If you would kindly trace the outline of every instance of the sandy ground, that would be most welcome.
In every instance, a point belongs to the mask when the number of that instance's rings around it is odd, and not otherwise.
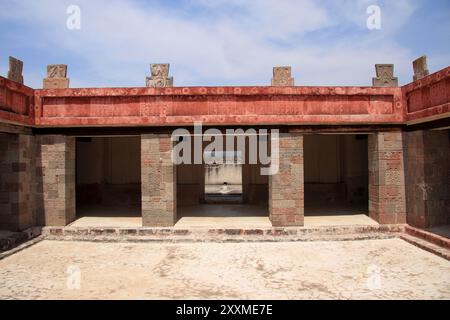
[[[330,242],[235,243],[99,243],[89,242],[43,241],[0,261],[0,299],[7,299],[174,299],[312,299],[316,298],[335,299],[437,299],[450,298],[450,262],[413,246],[399,239]]]

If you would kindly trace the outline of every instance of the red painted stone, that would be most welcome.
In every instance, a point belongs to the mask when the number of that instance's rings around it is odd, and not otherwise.
[[[402,124],[423,118],[445,116],[450,113],[450,66],[440,71],[400,88],[383,87],[195,87],[150,88],[146,87],[128,88],[101,88],[43,89],[35,90],[0,76],[0,122],[8,122],[26,125],[47,126],[164,126],[189,125],[196,121],[202,121],[205,125],[318,124]]]

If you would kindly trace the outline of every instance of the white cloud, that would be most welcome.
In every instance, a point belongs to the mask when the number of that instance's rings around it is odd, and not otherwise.
[[[410,79],[412,54],[408,49],[400,47],[393,39],[393,34],[402,27],[414,10],[411,0],[383,1],[383,28],[380,32],[365,30],[366,7],[373,1],[361,0],[357,2],[343,0],[331,6],[328,2],[285,0],[276,1],[262,0],[197,0],[185,1],[182,5],[169,7],[161,1],[150,5],[139,2],[108,0],[91,1],[85,0],[61,1],[42,0],[38,1],[11,1],[4,10],[15,14],[0,15],[1,20],[13,19],[36,28],[39,38],[30,40],[31,44],[44,43],[49,49],[60,53],[60,63],[68,63],[72,86],[143,86],[149,71],[148,64],[152,62],[170,62],[176,85],[264,85],[270,83],[272,65],[292,65],[297,85],[369,85],[374,72],[374,63],[395,63],[397,73],[405,83]],[[70,3],[81,6],[82,22],[80,31],[71,31],[65,28],[66,8]],[[71,68],[70,61],[63,61],[66,54],[80,58],[81,70]],[[33,80],[31,86],[40,86],[42,81]],[[344,24],[348,28],[344,34],[338,31]],[[329,38],[320,38],[321,33],[327,34]],[[45,70],[45,64],[53,61],[43,62],[41,68]]]

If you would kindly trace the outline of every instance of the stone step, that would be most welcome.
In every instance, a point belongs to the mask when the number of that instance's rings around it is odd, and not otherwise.
[[[450,249],[442,247],[433,243],[418,237],[406,233],[401,235],[400,234],[400,238],[407,242],[416,246],[422,249],[437,255],[447,260],[450,260]]]
[[[421,229],[417,228],[407,225],[406,227],[405,225],[405,230],[406,234],[408,234],[412,236],[429,242],[443,248],[450,249],[450,239],[431,232]]]
[[[405,225],[354,225],[352,226],[335,226],[313,227],[309,228],[301,227],[287,227],[228,229],[200,228],[183,229],[173,228],[150,228],[146,227],[138,228],[61,227],[44,227],[42,232],[45,239],[65,240],[108,241],[190,241],[203,242],[207,241],[228,242],[263,241],[326,241],[385,238],[395,237],[404,232]]]

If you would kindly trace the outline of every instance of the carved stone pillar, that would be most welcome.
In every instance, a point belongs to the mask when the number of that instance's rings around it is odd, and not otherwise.
[[[22,61],[10,56],[9,59],[9,69],[7,78],[10,80],[23,84],[24,82],[22,73],[23,71],[23,63]]]
[[[141,134],[141,168],[142,212],[143,226],[156,227],[169,227],[174,225],[176,221],[177,203],[176,205],[177,195],[176,186],[177,188],[176,168],[171,158],[172,146],[171,136],[167,134]]]
[[[169,69],[170,65],[168,64],[152,64],[150,65],[151,73],[151,77],[147,77],[146,80],[146,86],[149,87],[172,87],[173,85],[173,77],[169,77]]]
[[[47,68],[47,77],[43,79],[43,88],[46,89],[61,89],[68,88],[69,86],[69,80],[67,77],[67,65],[61,64],[57,64],[59,65],[48,65]]]
[[[376,71],[376,75],[377,76],[372,79],[373,85],[375,87],[397,87],[398,85],[398,78],[394,76],[394,65],[392,64],[377,64],[375,65]]]
[[[379,132],[369,135],[368,140],[369,174],[369,216],[380,224],[385,224],[406,223],[406,217],[405,182],[404,170],[403,147],[403,139],[401,130],[387,132]]]
[[[425,76],[429,75],[429,71],[427,65],[427,57],[425,56],[421,56],[421,57],[413,61],[413,66],[414,72],[413,81],[415,81],[425,77]]]
[[[303,170],[304,166],[303,147],[303,135],[295,133],[281,133],[279,139],[279,173],[269,176],[269,207],[270,219],[273,226],[303,226],[304,222],[304,174]]]
[[[291,67],[289,66],[284,66],[280,67],[274,67],[273,70],[273,77],[271,81],[271,85],[274,86],[294,86],[294,78],[291,77]]]

